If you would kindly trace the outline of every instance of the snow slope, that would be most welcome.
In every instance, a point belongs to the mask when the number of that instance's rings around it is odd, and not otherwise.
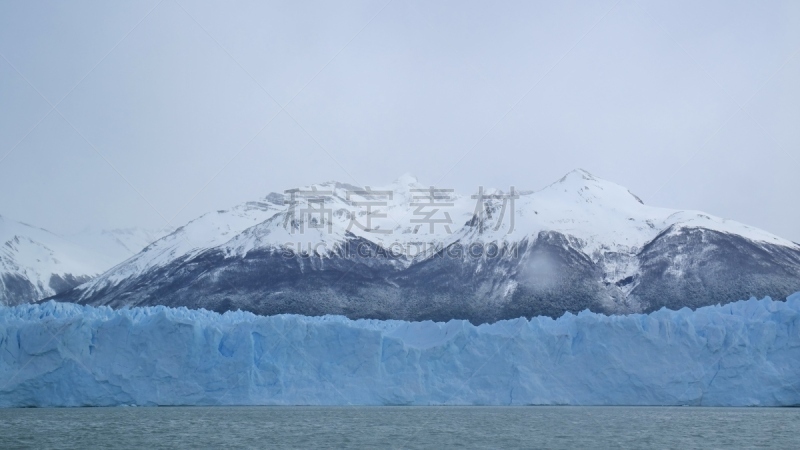
[[[275,215],[283,206],[283,198],[272,196],[257,202],[249,202],[232,208],[208,213],[190,222],[146,247],[140,252],[92,282],[87,283],[88,293],[101,286],[113,285],[122,280],[140,275],[150,269],[162,266],[179,259],[189,259],[201,252],[221,245],[248,228],[260,223]]]
[[[784,302],[754,299],[698,309],[660,310],[647,315],[605,316],[585,311],[577,315],[567,314],[556,320],[548,318],[518,319],[477,326],[456,319],[445,323],[362,320],[353,321],[339,316],[310,317],[287,315],[265,317],[243,312],[219,314],[206,311],[155,307],[116,310],[56,302],[0,308],[0,406],[173,405],[301,404],[306,405],[388,404],[417,405],[460,404],[515,405],[542,404],[599,405],[643,405],[774,406],[800,405],[800,296],[798,292]]]
[[[392,199],[383,199],[388,205],[372,208],[372,230],[392,230],[391,234],[375,233],[350,225],[351,218],[345,211],[367,212],[356,203],[370,200],[370,196],[346,193],[348,189],[366,189],[336,182],[329,182],[300,188],[307,191],[315,189],[334,193],[325,197],[325,206],[333,211],[330,233],[324,228],[294,232],[285,225],[288,206],[284,205],[276,219],[258,225],[219,246],[230,254],[242,254],[255,249],[287,247],[287,243],[304,246],[320,244],[318,253],[324,254],[345,241],[348,232],[386,248],[394,244],[406,249],[411,244],[428,244],[428,248],[440,248],[456,241],[464,243],[481,242],[513,243],[535,238],[541,231],[558,231],[580,239],[583,251],[590,256],[605,251],[628,251],[641,248],[666,229],[701,228],[738,235],[755,242],[760,242],[800,249],[797,244],[764,231],[737,222],[716,217],[697,211],[683,211],[644,205],[641,200],[625,188],[614,183],[596,178],[581,168],[539,191],[517,191],[514,208],[514,228],[510,229],[510,213],[500,216],[503,200],[490,198],[504,192],[498,189],[487,189],[484,194],[490,208],[495,208],[495,216],[487,219],[485,207],[480,209],[486,225],[480,232],[474,227],[466,226],[476,211],[476,194],[442,193],[452,205],[440,207],[434,218],[445,219],[444,212],[450,216],[449,233],[444,224],[436,224],[433,228],[413,221],[421,218],[412,204],[427,194],[418,191],[431,188],[410,175],[404,175],[388,186],[371,187],[372,191],[392,192]],[[307,207],[307,202],[300,199],[297,208]],[[358,216],[359,223],[366,223],[365,216]]]
[[[800,248],[797,244],[764,231],[730,220],[723,219],[697,211],[674,210],[646,205],[626,188],[611,182],[594,177],[585,170],[578,169],[571,172],[558,181],[537,192],[521,196],[517,203],[516,229],[510,234],[518,238],[537,234],[542,230],[556,230],[581,239],[584,244],[584,252],[590,255],[607,250],[623,251],[632,248],[640,248],[668,228],[701,228],[738,235],[752,241],[785,246],[796,249]],[[505,228],[486,236],[484,240],[500,239]]]
[[[764,231],[737,222],[716,217],[697,211],[683,211],[644,205],[639,198],[622,186],[595,177],[580,168],[540,191],[517,191],[514,208],[514,228],[510,230],[510,212],[501,218],[502,199],[492,199],[491,195],[504,194],[500,189],[489,189],[485,191],[486,200],[496,211],[494,218],[486,218],[486,209],[480,208],[487,224],[481,232],[466,225],[472,218],[476,210],[475,194],[442,193],[452,205],[440,207],[434,218],[443,219],[446,211],[450,218],[449,233],[443,224],[436,224],[432,231],[427,224],[420,225],[412,220],[421,218],[412,203],[426,195],[418,190],[431,188],[410,175],[404,175],[388,186],[372,187],[372,191],[387,191],[393,194],[387,205],[373,208],[372,229],[391,230],[392,234],[378,234],[350,225],[351,218],[344,212],[353,210],[365,214],[364,209],[353,206],[370,198],[364,195],[347,195],[347,189],[366,189],[335,182],[322,183],[301,189],[334,192],[325,196],[325,207],[333,210],[331,234],[322,229],[315,233],[291,233],[284,220],[275,220],[257,225],[258,232],[243,233],[221,246],[233,254],[260,248],[278,248],[297,241],[316,243],[328,238],[328,245],[320,248],[329,250],[332,244],[344,242],[346,231],[386,248],[395,243],[406,247],[409,243],[448,244],[456,241],[467,242],[515,242],[536,237],[542,231],[558,231],[580,239],[585,253],[591,255],[604,250],[624,251],[640,248],[668,228],[702,228],[741,236],[749,240],[800,249],[797,244]],[[285,219],[288,207],[284,204],[280,218]],[[306,206],[305,200],[299,200],[299,208]],[[365,223],[365,217],[359,216],[360,223]]]
[[[78,233],[65,236],[65,238],[95,253],[106,257],[111,263],[109,268],[132,257],[151,244],[175,230],[168,228],[153,228],[129,227],[129,228],[107,229],[100,229],[88,228]]]

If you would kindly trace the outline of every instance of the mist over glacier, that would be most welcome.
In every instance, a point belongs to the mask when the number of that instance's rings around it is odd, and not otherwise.
[[[513,405],[546,404],[591,405],[634,405],[783,406],[800,404],[800,296],[799,292],[782,301],[753,299],[697,309],[661,310],[644,315],[607,316],[586,311],[559,317],[509,320],[475,326],[466,321],[423,322],[352,320],[339,316],[310,317],[293,315],[259,316],[242,311],[222,313],[161,306],[119,309],[51,302],[0,308],[0,392],[0,406],[225,405],[424,405],[457,404]]]

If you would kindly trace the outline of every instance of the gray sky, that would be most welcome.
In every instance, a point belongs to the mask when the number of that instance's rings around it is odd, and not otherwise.
[[[747,223],[800,242],[798,170],[800,159],[800,1],[729,1],[465,2],[461,1],[221,2],[150,0],[138,2],[72,1],[0,1],[0,214],[65,233],[96,227],[180,225],[202,213],[300,185],[333,179],[356,184],[381,185],[408,171],[424,182],[468,192],[483,186],[537,190],[577,167],[625,186],[651,205],[700,210]]]

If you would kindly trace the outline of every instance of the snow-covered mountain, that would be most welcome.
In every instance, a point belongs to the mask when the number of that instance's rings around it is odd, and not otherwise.
[[[303,188],[293,194],[271,194],[260,201],[206,214],[164,237],[124,263],[56,299],[98,305],[156,305],[199,307],[220,311],[240,308],[258,313],[341,314],[351,317],[392,318],[412,320],[461,318],[481,322],[523,316],[552,315],[585,309],[611,313],[698,306],[753,296],[780,298],[800,289],[800,245],[758,229],[695,211],[682,211],[648,206],[626,189],[578,169],[540,191],[487,190],[467,195],[434,189],[407,175],[384,187],[358,187],[333,181]]]
[[[63,237],[46,230],[0,216],[0,304],[11,305],[34,301],[63,292],[86,281],[134,255],[148,244],[167,233],[167,230],[128,229],[92,232],[88,230],[77,235]]]

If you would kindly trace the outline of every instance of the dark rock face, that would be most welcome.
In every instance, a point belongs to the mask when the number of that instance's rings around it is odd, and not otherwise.
[[[0,276],[0,285],[3,287],[0,290],[0,304],[13,305],[34,302],[40,299],[40,292],[32,282],[19,274],[5,273]],[[75,276],[68,274],[63,276],[52,274],[49,280],[49,286],[55,293],[63,293],[91,279],[89,276]]]
[[[671,233],[667,230],[642,249],[639,255],[642,270],[631,295],[643,301],[646,312],[665,307],[672,309],[687,307],[694,308],[718,303],[723,304],[736,299],[769,296],[775,299],[782,299],[800,289],[800,252],[782,246],[760,245],[737,236],[701,229],[684,229]]]
[[[55,300],[116,307],[154,305],[181,306],[222,311],[241,309],[264,315],[287,313],[310,315],[337,314],[358,318],[446,321],[452,319],[467,319],[477,324],[518,317],[555,316],[587,309],[598,312],[617,313],[613,302],[633,302],[641,310],[692,308],[746,298],[769,296],[777,299],[800,290],[800,252],[786,247],[755,243],[737,236],[701,229],[667,230],[635,254],[640,268],[636,274],[611,284],[605,281],[602,268],[580,250],[581,244],[570,236],[555,232],[541,232],[534,240],[520,242],[516,248],[502,250],[452,245],[429,258],[409,265],[374,244],[354,237],[332,257],[312,257],[281,250],[248,252],[245,257],[231,257],[212,249],[190,259],[181,259],[87,296],[78,288],[56,296]]]
[[[33,284],[27,279],[17,274],[6,274],[0,275],[0,279],[3,287],[0,291],[0,304],[14,305],[22,303],[31,302],[38,300],[39,295]]]
[[[53,274],[50,278],[49,283],[49,287],[57,293],[61,293],[70,289],[91,279],[93,277],[87,276],[75,276],[70,274],[60,275]]]

